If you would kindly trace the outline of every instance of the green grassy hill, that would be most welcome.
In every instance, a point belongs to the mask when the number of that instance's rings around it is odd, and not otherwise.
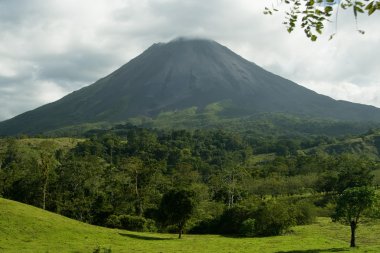
[[[366,156],[374,160],[378,161],[380,158],[380,133],[378,130],[373,132],[368,133],[358,136],[351,136],[353,137],[348,136],[332,144],[321,145],[308,149],[302,151],[309,154],[314,153],[323,152],[332,155],[347,153]]]
[[[296,227],[286,235],[282,236],[262,238],[234,238],[212,235],[185,235],[183,240],[178,240],[176,235],[148,233],[140,233],[114,229],[110,229],[89,225],[76,221],[20,203],[0,198],[0,252],[93,252],[98,247],[102,249],[110,249],[114,252],[264,252],[291,252],[296,253],[333,252],[347,251],[354,252],[380,252],[380,223],[372,223],[364,225],[359,228],[357,241],[359,248],[352,250],[348,249],[349,233],[349,228],[332,222],[327,218],[319,218],[317,222],[312,225]]]

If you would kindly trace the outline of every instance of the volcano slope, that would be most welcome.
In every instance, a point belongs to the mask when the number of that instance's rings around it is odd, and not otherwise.
[[[380,108],[343,101],[338,101],[305,88],[293,82],[271,73],[253,63],[246,60],[225,47],[214,41],[201,39],[177,39],[170,42],[154,44],[140,55],[109,75],[86,87],[72,93],[55,102],[40,107],[0,123],[0,135],[35,134],[69,126],[89,123],[106,122],[111,123],[124,122],[131,118],[142,117],[154,118],[161,113],[185,110],[187,108],[195,108],[197,113],[201,113],[209,105],[217,103],[222,106],[217,113],[220,117],[237,118],[264,112],[276,112],[313,117],[364,122],[371,121],[380,122]]]

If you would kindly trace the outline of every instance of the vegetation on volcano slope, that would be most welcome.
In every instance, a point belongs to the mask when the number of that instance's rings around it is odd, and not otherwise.
[[[132,118],[124,122],[114,123],[106,122],[90,123],[68,126],[48,131],[40,132],[45,135],[57,137],[62,136],[82,136],[89,132],[101,131],[107,129],[111,129],[124,128],[123,124],[130,124],[146,128],[164,129],[168,130],[173,129],[179,130],[186,129],[192,131],[199,129],[222,129],[226,131],[242,134],[250,133],[252,135],[269,137],[292,136],[324,135],[332,137],[360,134],[367,131],[372,128],[380,128],[380,123],[372,122],[355,122],[322,118],[308,117],[304,115],[298,115],[282,113],[256,113],[249,116],[243,116],[235,117],[224,114],[221,111],[225,110],[221,104],[216,103],[208,106],[203,110],[199,110],[194,107],[181,110],[164,112],[153,118],[145,117],[138,117]]]

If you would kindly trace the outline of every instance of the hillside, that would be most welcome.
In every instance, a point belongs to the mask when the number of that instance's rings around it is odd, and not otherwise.
[[[367,156],[375,160],[380,160],[380,131],[374,131],[365,134],[353,136],[347,136],[338,140],[334,143],[330,144],[324,144],[311,148],[302,151],[309,154],[320,152],[324,152],[331,155],[336,155],[346,153],[354,154],[362,156]]]
[[[187,235],[181,240],[176,239],[176,235],[147,233],[139,233],[93,226],[76,221],[20,203],[0,198],[0,252],[93,252],[98,246],[102,249],[110,249],[114,252],[264,252],[329,252],[350,251],[347,246],[348,228],[341,225],[332,223],[326,218],[320,218],[317,223],[312,225],[296,227],[293,232],[285,236],[262,238],[233,238],[209,235],[203,236]],[[353,252],[380,252],[380,242],[377,236],[380,232],[380,223],[364,225],[359,231],[358,238],[359,248]]]
[[[179,39],[166,43],[154,44],[140,55],[109,75],[89,86],[74,92],[57,101],[20,115],[12,119],[0,123],[0,135],[13,135],[22,133],[31,134],[36,134],[65,127],[87,124],[112,124],[133,119],[140,120],[161,118],[161,122],[166,120],[175,124],[173,113],[183,112],[201,116],[201,120],[196,122],[199,126],[208,125],[211,119],[239,118],[257,113],[268,112],[276,112],[313,117],[365,122],[370,121],[380,121],[380,109],[370,106],[335,100],[326,96],[320,95],[293,82],[271,73],[250,62],[214,41],[198,39]]]
[[[50,152],[54,153],[58,150],[60,150],[64,153],[76,146],[78,143],[83,141],[83,139],[73,138],[22,138],[18,139],[0,139],[0,158],[7,152],[8,145],[12,145],[12,148],[16,150],[19,156],[28,156],[35,153],[41,149],[41,145],[44,145],[44,143],[48,143]]]

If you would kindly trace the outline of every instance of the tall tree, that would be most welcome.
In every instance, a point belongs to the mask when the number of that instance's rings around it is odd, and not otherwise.
[[[196,206],[195,195],[193,191],[185,190],[172,190],[163,195],[160,206],[159,211],[161,215],[163,222],[167,224],[176,225],[178,229],[179,239],[181,239],[186,222],[190,219],[195,210]]]
[[[375,201],[375,193],[373,189],[368,187],[353,187],[345,190],[338,198],[335,212],[332,217],[333,221],[340,221],[341,223],[349,225],[351,229],[351,236],[350,247],[356,247],[356,240],[355,242],[356,234],[356,230],[361,217],[362,217],[364,211],[372,207]]]
[[[41,178],[42,187],[42,208],[46,210],[46,200],[47,198],[49,181],[51,177],[51,175],[54,171],[54,168],[59,165],[58,161],[55,158],[54,147],[54,143],[51,141],[45,141],[40,144],[39,149],[40,147],[38,154],[36,158],[36,161]]]
[[[132,157],[125,160],[123,166],[126,166],[125,167],[129,174],[131,179],[131,186],[133,190],[135,197],[135,203],[136,213],[140,216],[142,215],[144,210],[143,205],[143,199],[141,189],[145,182],[146,183],[144,176],[146,173],[144,170],[144,165],[142,160],[136,157]]]

